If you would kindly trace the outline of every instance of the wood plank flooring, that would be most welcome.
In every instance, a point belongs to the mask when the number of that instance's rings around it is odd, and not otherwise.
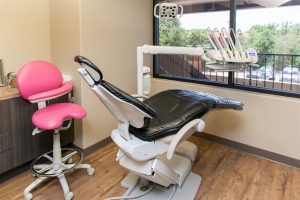
[[[189,140],[195,143],[199,147],[199,151],[193,171],[201,175],[203,180],[197,195],[196,199],[207,200],[300,200],[300,169],[294,168],[257,157],[238,150],[234,149],[202,139],[193,135]],[[109,144],[104,147],[94,152],[85,158],[85,162],[91,163],[96,170],[96,174],[92,177],[88,176],[85,170],[78,170],[67,175],[71,190],[74,194],[74,200],[97,200],[109,197],[122,195],[125,190],[120,185],[120,181],[126,176],[127,171],[119,166],[115,159],[117,148],[114,144]],[[0,200],[9,200],[22,199],[23,190],[33,179],[30,172],[25,172],[7,181],[0,184]],[[33,192],[34,200],[58,200],[63,199],[63,193],[58,181],[55,179],[50,179]]]

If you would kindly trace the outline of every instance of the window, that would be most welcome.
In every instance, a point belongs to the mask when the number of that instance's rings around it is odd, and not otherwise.
[[[256,4],[251,1],[227,0],[209,1],[187,0],[183,1],[173,0],[179,2],[184,8],[184,14],[180,19],[172,20],[162,20],[154,19],[154,43],[158,45],[195,47],[200,46],[206,50],[212,48],[206,34],[207,28],[235,28],[242,31],[242,44],[244,48],[253,47],[258,51],[259,56],[258,67],[245,66],[234,72],[229,72],[215,71],[207,67],[203,61],[198,57],[194,56],[174,55],[161,55],[155,56],[154,63],[154,76],[160,78],[164,78],[201,83],[234,88],[282,95],[287,96],[300,97],[300,2],[294,0],[286,3],[279,7],[261,7],[259,0],[255,0]],[[158,0],[153,3],[161,2]]]
[[[240,72],[236,72],[236,83],[238,84],[270,89],[300,93],[300,75],[299,71],[300,63],[300,5],[293,4],[291,2],[285,6],[266,8],[258,7],[254,5],[248,5],[247,9],[240,7],[237,8],[237,15],[236,19],[237,25],[237,29],[241,29],[243,33],[245,33],[243,44],[248,47],[254,47],[259,53],[259,68],[248,67],[246,70]],[[252,19],[259,19],[257,20],[250,20]]]

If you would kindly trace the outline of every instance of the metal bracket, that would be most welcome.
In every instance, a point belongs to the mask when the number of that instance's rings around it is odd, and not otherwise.
[[[32,134],[34,136],[44,131],[43,129],[40,129],[36,127],[33,131]]]
[[[67,119],[64,121],[68,121],[68,122],[67,126],[62,126],[58,129],[61,130],[65,130],[69,129],[72,123],[72,119]]]

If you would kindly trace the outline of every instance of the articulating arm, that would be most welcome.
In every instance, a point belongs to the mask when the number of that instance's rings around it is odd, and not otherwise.
[[[210,63],[215,63],[215,61],[206,56],[202,47],[180,47],[162,46],[158,46],[144,45],[140,47],[137,47],[137,94],[140,95],[144,95],[143,71],[144,61],[144,57],[143,59],[144,54],[156,55],[158,54],[179,55],[181,55],[200,56],[202,60],[203,60]]]

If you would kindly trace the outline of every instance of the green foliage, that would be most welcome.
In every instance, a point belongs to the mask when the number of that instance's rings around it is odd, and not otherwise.
[[[177,19],[173,20],[160,20],[159,25],[160,23],[159,30],[159,41],[161,45],[172,46],[185,46],[185,35],[186,35],[185,31],[181,26],[181,22]]]
[[[250,47],[254,48],[260,53],[271,53],[294,54],[300,54],[300,24],[295,24],[286,22],[281,24],[274,24],[258,25],[251,27],[249,31],[242,35],[241,42],[245,50]],[[205,29],[199,29],[185,30],[181,27],[181,23],[179,19],[174,20],[160,20],[159,33],[159,41],[161,45],[172,46],[186,46],[195,47],[200,45],[205,48],[209,46],[209,41],[207,37]],[[289,62],[288,60],[285,62]]]
[[[187,46],[194,47],[201,46],[205,46],[210,45],[210,42],[207,36],[206,31],[207,30],[199,29],[193,29],[189,31],[186,31],[186,41]]]
[[[257,25],[250,28],[246,41],[244,43],[245,46],[255,48],[258,52],[263,53],[274,53],[275,42],[277,33],[276,25],[272,24],[267,24],[269,25]]]
[[[206,34],[206,30],[201,29],[185,30],[181,27],[181,23],[178,18],[174,20],[160,20],[159,25],[159,41],[161,45],[170,46],[186,46],[195,47],[201,45],[201,46],[205,45],[209,45],[209,40]]]
[[[274,48],[276,51],[276,53],[280,53],[299,54],[300,52],[300,24],[283,23],[278,31],[277,37],[275,42],[275,46]]]

